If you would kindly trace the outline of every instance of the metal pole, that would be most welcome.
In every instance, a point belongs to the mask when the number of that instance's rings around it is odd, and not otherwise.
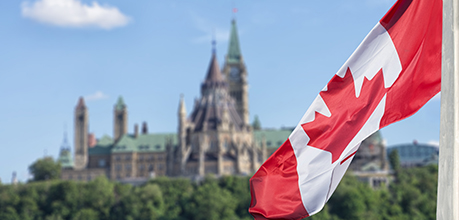
[[[459,162],[459,104],[459,79],[458,64],[459,60],[458,51],[459,41],[458,36],[459,18],[458,14],[459,10],[459,0],[443,0],[443,7],[442,57],[441,112],[440,139],[438,181],[437,206],[437,220],[459,220]]]

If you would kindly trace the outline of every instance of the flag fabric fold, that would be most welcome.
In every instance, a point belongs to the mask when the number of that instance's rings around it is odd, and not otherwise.
[[[301,219],[319,212],[335,190],[363,140],[383,127],[412,115],[440,91],[441,83],[442,14],[442,0],[399,0],[377,24],[313,102],[287,140],[260,168],[250,180],[252,201],[249,211],[256,219]]]

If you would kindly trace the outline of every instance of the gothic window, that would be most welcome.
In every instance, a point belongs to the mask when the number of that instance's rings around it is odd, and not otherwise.
[[[211,141],[210,146],[211,149],[216,149],[217,147],[217,141],[213,141],[215,140]]]

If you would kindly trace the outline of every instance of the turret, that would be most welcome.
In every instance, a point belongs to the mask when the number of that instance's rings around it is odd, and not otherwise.
[[[60,163],[62,168],[69,168],[73,167],[73,161],[71,155],[70,145],[68,143],[67,138],[67,134],[68,133],[64,132],[64,136],[62,145],[61,146],[59,155],[58,160]]]
[[[122,97],[120,95],[117,102],[114,107],[114,133],[113,135],[115,142],[125,134],[127,134],[128,129],[127,124],[127,107],[124,102]]]
[[[178,112],[178,117],[179,121],[178,126],[178,130],[179,150],[179,156],[181,167],[181,173],[184,174],[185,170],[185,158],[184,158],[186,154],[186,135],[187,135],[186,131],[187,127],[186,122],[186,109],[183,97],[183,95],[181,95],[180,100]]]

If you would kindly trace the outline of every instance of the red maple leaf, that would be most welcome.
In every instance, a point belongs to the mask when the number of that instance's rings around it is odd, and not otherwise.
[[[358,99],[355,94],[355,88],[353,78],[349,67],[343,79],[336,74],[328,84],[327,91],[320,92],[320,95],[326,104],[331,114],[330,118],[315,111],[315,120],[301,125],[310,139],[308,145],[331,153],[332,157],[332,164],[338,159],[347,146],[360,130],[376,108],[378,104],[388,90],[384,88],[384,81],[382,69],[375,75],[372,80],[364,79],[363,85]]]

